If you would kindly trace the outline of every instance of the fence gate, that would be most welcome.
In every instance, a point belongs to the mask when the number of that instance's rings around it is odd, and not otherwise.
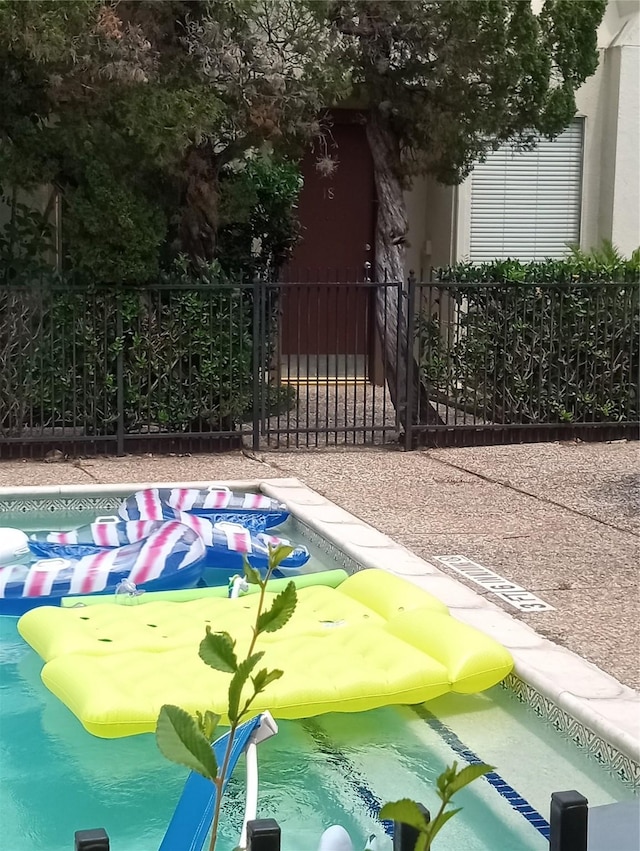
[[[375,317],[376,293],[381,289],[383,299],[394,290],[402,290],[399,284],[380,285],[367,281],[341,283],[295,282],[262,283],[257,291],[257,344],[260,366],[259,407],[253,439],[255,448],[319,447],[346,444],[380,444],[397,440],[399,429],[396,413],[383,377],[381,352],[390,334],[396,335],[398,316],[388,312],[386,324],[378,330]],[[282,315],[287,311],[286,338],[282,333]]]

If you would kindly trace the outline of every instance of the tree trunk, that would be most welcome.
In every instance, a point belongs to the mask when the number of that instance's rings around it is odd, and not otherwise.
[[[190,148],[185,157],[183,176],[183,196],[179,232],[180,248],[195,262],[211,262],[214,258],[219,217],[219,194],[218,163],[214,155],[205,147],[194,146]]]
[[[402,283],[402,303],[398,305],[398,288],[379,286],[376,291],[376,321],[383,347],[382,355],[389,392],[404,430],[411,424],[421,423],[442,424],[442,420],[431,403],[421,381],[418,365],[413,354],[413,329],[409,329],[405,280],[406,241],[408,228],[401,174],[401,160],[398,140],[389,125],[374,106],[369,112],[366,127],[369,146],[372,154],[378,206],[377,211],[375,249],[375,280],[381,283]],[[411,357],[412,362],[410,383],[407,366]]]

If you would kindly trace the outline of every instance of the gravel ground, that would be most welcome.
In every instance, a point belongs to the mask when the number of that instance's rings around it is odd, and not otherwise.
[[[314,448],[345,445],[380,445],[397,442],[399,433],[395,411],[387,387],[377,387],[364,382],[344,385],[316,384],[300,384],[294,409],[266,419],[261,444],[261,449],[296,448]],[[294,433],[298,429],[312,428],[315,433]],[[356,423],[358,431],[353,429]]]
[[[377,387],[364,382],[343,385],[337,384],[299,384],[295,406],[289,411],[266,419],[261,444],[261,449],[300,448],[322,448],[346,445],[390,445],[398,442],[401,431],[387,386]],[[473,422],[470,416],[437,403],[436,409],[446,424]],[[295,434],[296,429],[313,428],[314,434]]]
[[[394,447],[341,447],[326,449],[179,457],[155,456],[87,459],[73,463],[0,462],[0,486],[47,484],[296,477],[429,560],[439,555],[463,554],[532,591],[555,607],[555,611],[524,614],[504,604],[505,609],[544,635],[582,655],[633,688],[640,689],[640,633],[638,573],[640,542],[638,499],[639,445],[630,441],[607,444],[564,443],[429,450],[405,453]]]

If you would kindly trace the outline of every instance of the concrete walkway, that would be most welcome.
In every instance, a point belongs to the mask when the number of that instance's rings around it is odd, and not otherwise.
[[[531,591],[554,607],[554,611],[522,613],[475,585],[471,585],[548,638],[571,649],[635,689],[640,689],[640,610],[639,587],[640,541],[640,446],[630,441],[607,444],[570,443],[432,450],[409,453],[384,448],[268,452],[255,457],[241,453],[216,456],[96,458],[74,462],[49,463],[22,461],[0,462],[0,486],[45,485],[221,479],[250,479],[294,476],[428,560],[440,555],[462,554]],[[456,572],[450,575],[466,583]]]

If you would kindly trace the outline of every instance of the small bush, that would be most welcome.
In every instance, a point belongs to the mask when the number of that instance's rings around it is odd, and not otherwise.
[[[637,377],[640,366],[639,339],[640,322],[639,291],[640,254],[626,261],[610,254],[608,263],[594,261],[593,257],[575,252],[569,260],[526,264],[510,261],[479,265],[463,264],[438,270],[428,307],[419,314],[417,329],[422,377],[426,384],[450,405],[470,411],[479,421],[512,424],[603,422],[636,421],[639,415]]]
[[[195,277],[182,265],[176,264],[170,273],[164,274],[152,285],[141,287],[86,287],[46,278],[38,286],[5,288],[0,293],[0,366],[3,413],[0,419],[1,433],[19,435],[25,426],[33,430],[63,426],[88,435],[115,435],[118,421],[118,383],[120,379],[126,433],[164,432],[174,433],[231,431],[248,418],[254,393],[253,372],[252,307],[247,290],[234,285],[215,264]],[[267,395],[267,415],[273,406],[291,406],[288,393]]]

